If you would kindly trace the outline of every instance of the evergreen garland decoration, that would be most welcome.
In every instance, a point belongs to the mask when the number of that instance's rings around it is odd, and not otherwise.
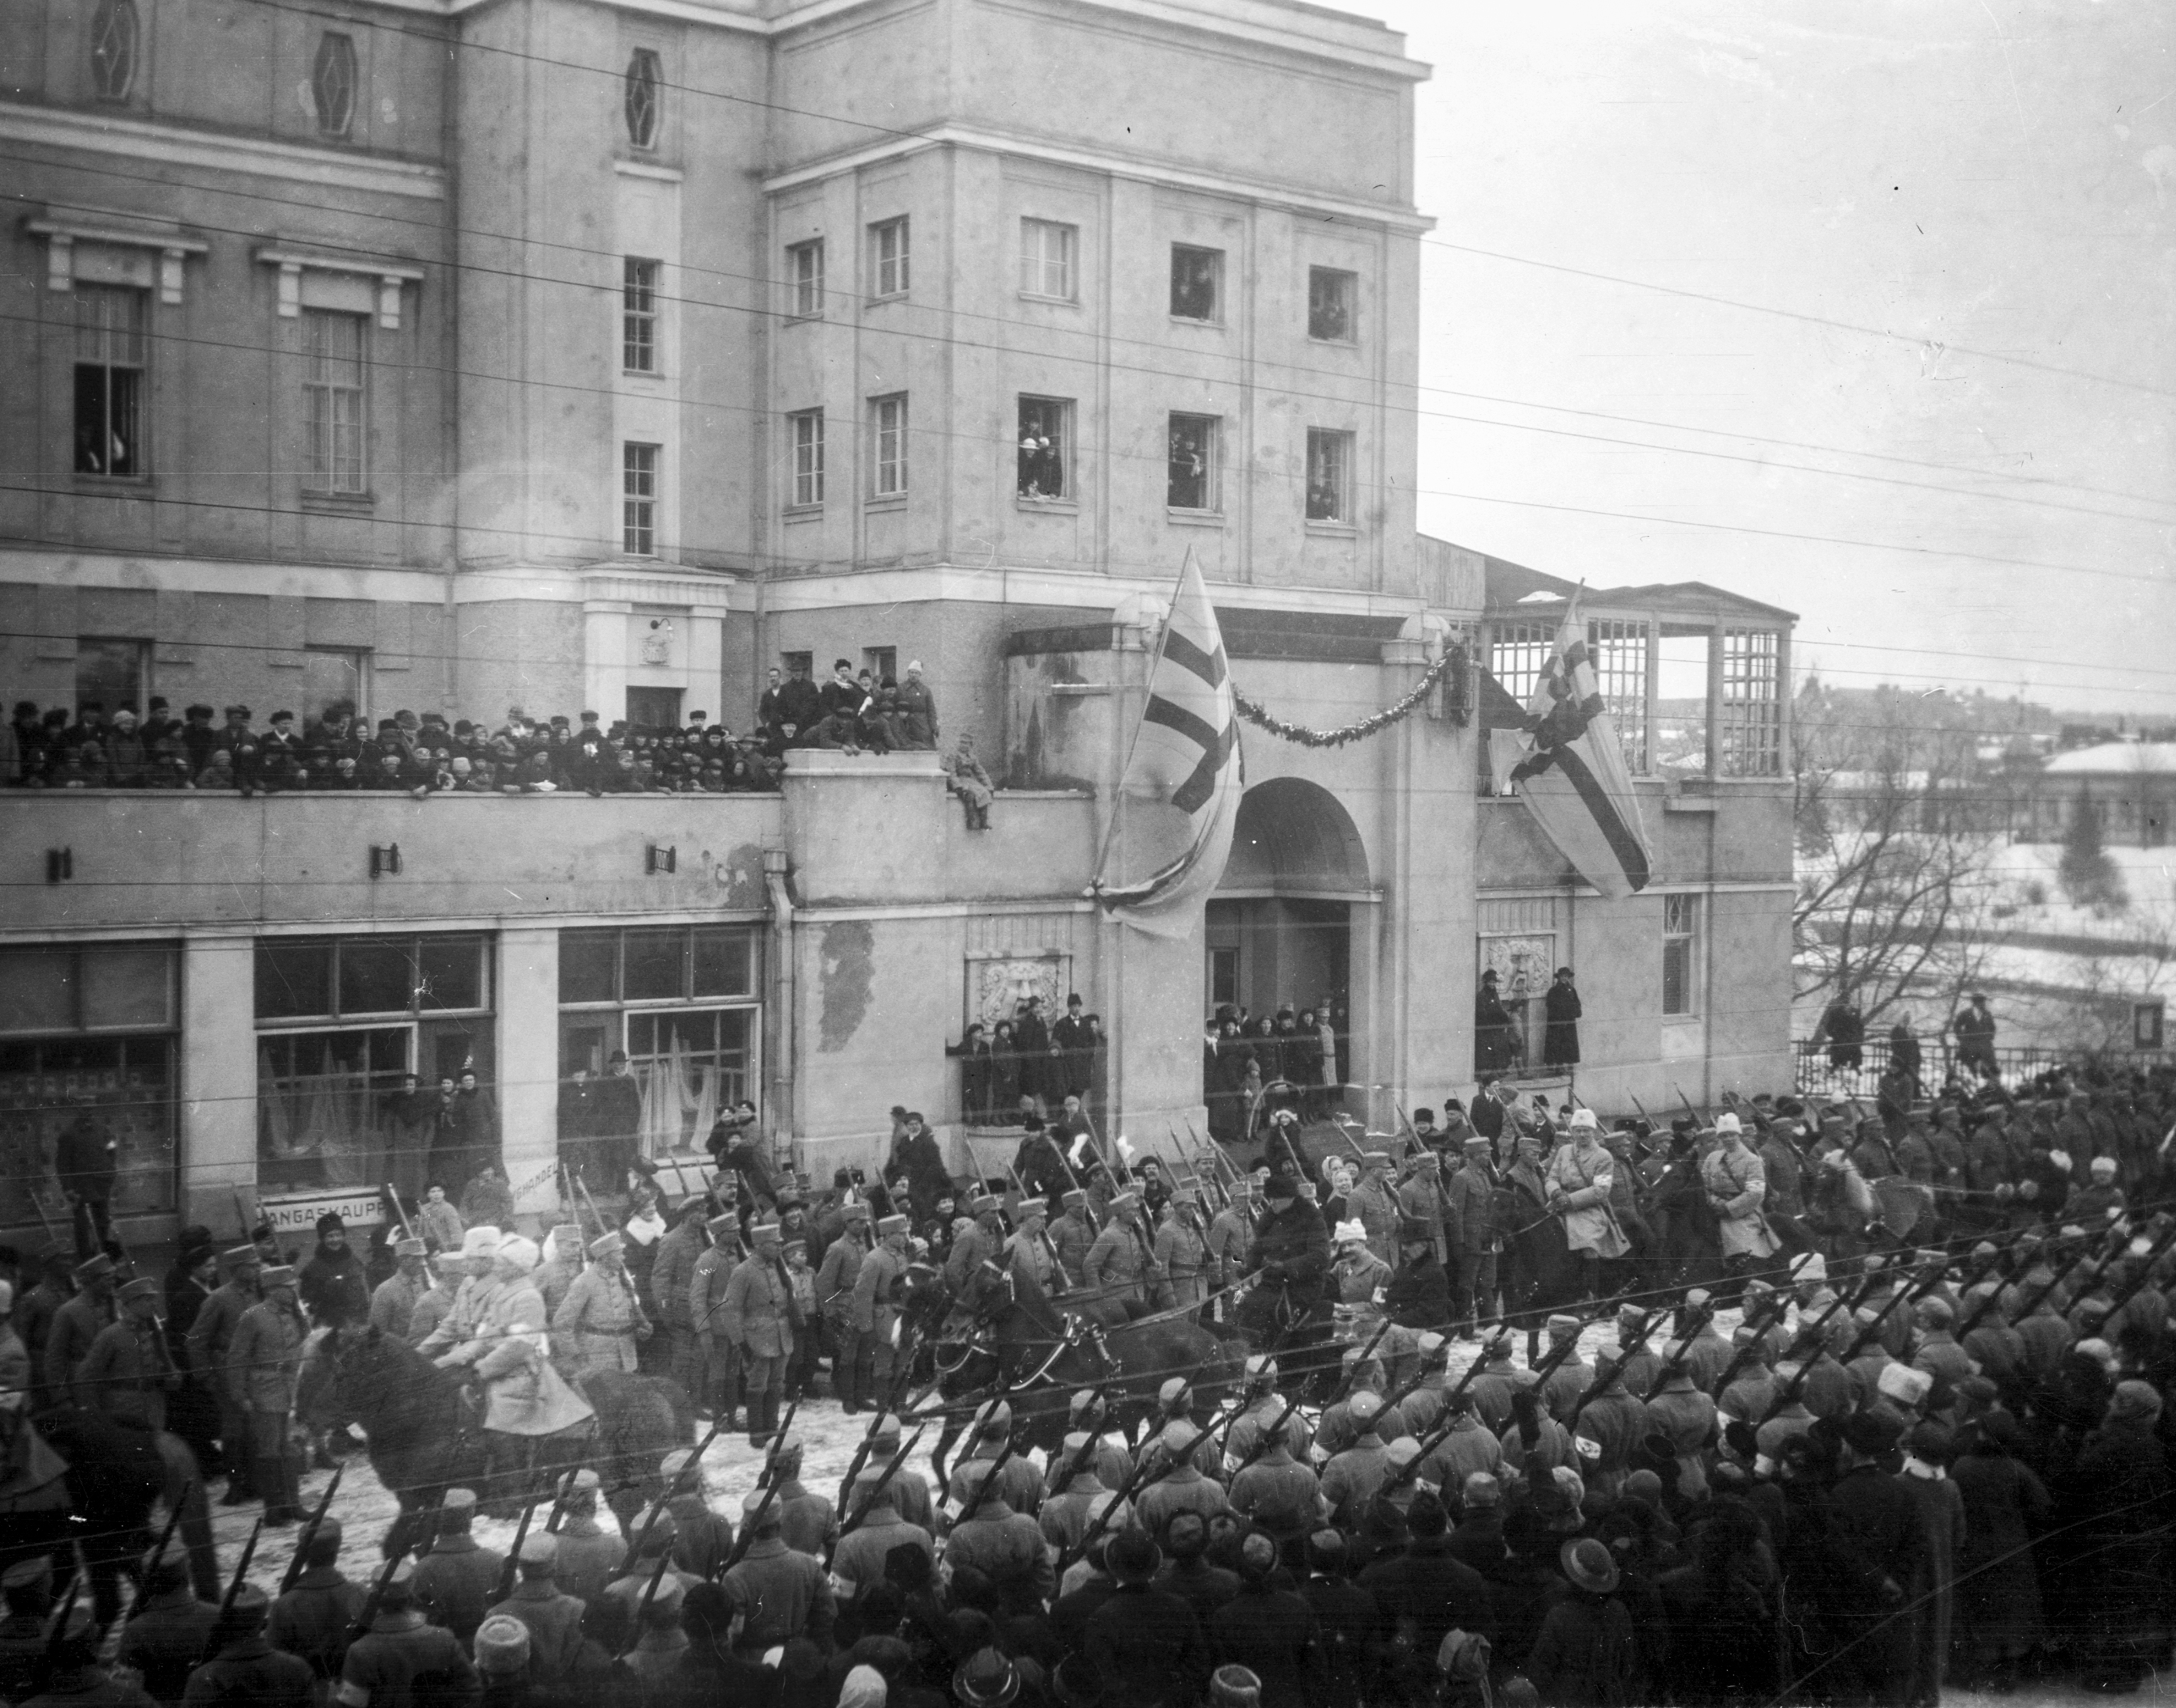
[[[1355,723],[1324,732],[1278,720],[1233,686],[1234,707],[1248,722],[1282,740],[1311,748],[1333,748],[1371,737],[1412,715],[1438,683],[1449,677],[1449,721],[1462,726],[1467,720],[1466,661],[1464,646],[1453,645],[1426,671],[1418,683],[1396,702]]]

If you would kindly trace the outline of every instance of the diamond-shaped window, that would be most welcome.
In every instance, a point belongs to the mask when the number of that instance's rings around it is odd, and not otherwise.
[[[344,34],[328,31],[321,37],[313,66],[312,85],[321,134],[344,137],[349,133],[355,111],[357,80],[356,59],[352,38]]]
[[[133,0],[101,0],[94,16],[90,64],[95,91],[101,98],[116,101],[126,99],[130,91],[135,70],[139,19]]]
[[[634,51],[625,74],[624,111],[629,139],[636,148],[646,150],[656,147],[661,116],[661,65],[656,52],[645,48]]]

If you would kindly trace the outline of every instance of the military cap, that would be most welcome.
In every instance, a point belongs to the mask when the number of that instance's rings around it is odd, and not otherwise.
[[[77,1265],[72,1272],[74,1278],[79,1284],[112,1275],[117,1268],[110,1254],[101,1252]]]
[[[896,1234],[906,1234],[910,1229],[909,1219],[902,1215],[895,1214],[880,1219],[876,1225],[879,1237],[888,1237]]]
[[[394,1242],[393,1252],[395,1258],[422,1257],[427,1254],[427,1248],[425,1241],[418,1237],[403,1237]]]
[[[625,1248],[624,1236],[616,1231],[609,1231],[589,1244],[588,1254],[591,1258],[600,1260],[622,1253]]]
[[[117,1292],[117,1302],[128,1303],[144,1299],[156,1301],[160,1296],[161,1291],[159,1282],[149,1277],[139,1277],[124,1284]]]
[[[260,1278],[262,1286],[268,1289],[296,1285],[296,1271],[293,1266],[286,1265],[277,1265],[265,1267],[262,1271]]]

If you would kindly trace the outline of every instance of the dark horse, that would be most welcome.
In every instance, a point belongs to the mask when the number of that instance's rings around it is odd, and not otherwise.
[[[374,1328],[350,1328],[329,1335],[318,1355],[335,1360],[331,1401],[339,1420],[362,1427],[373,1471],[401,1505],[399,1541],[405,1542],[416,1512],[433,1506],[448,1487],[471,1487],[486,1501],[501,1504],[545,1488],[563,1472],[585,1466],[597,1471],[607,1503],[623,1518],[660,1486],[659,1461],[672,1447],[693,1439],[693,1412],[674,1384],[659,1379],[614,1373],[589,1376],[581,1388],[596,1416],[555,1434],[529,1437],[486,1432],[471,1415],[462,1370],[438,1368],[431,1359]]]
[[[1526,1330],[1531,1363],[1536,1356],[1540,1330],[1548,1314],[1582,1301],[1580,1265],[1569,1248],[1562,1220],[1521,1181],[1508,1176],[1492,1205],[1492,1218],[1504,1238],[1502,1283],[1506,1325]]]
[[[213,1544],[203,1479],[192,1455],[179,1438],[120,1427],[93,1413],[66,1406],[30,1420],[9,1419],[8,1431],[31,1429],[68,1466],[61,1480],[66,1499],[53,1502],[51,1491],[0,1491],[0,1567],[79,1545],[90,1575],[95,1614],[106,1624],[119,1615],[119,1580],[135,1576],[141,1557],[153,1541],[154,1505],[180,1508],[177,1557],[186,1557],[198,1596],[215,1601],[223,1586]],[[8,1461],[18,1465],[29,1458],[28,1443],[11,1444]]]
[[[971,1277],[938,1347],[939,1393],[949,1402],[1003,1391],[1026,1441],[1052,1452],[1062,1448],[1071,1392],[1111,1382],[1112,1414],[1130,1438],[1140,1422],[1156,1414],[1158,1390],[1172,1374],[1188,1377],[1200,1406],[1215,1407],[1242,1375],[1242,1354],[1184,1315],[1167,1315],[1102,1328],[1069,1315],[1032,1279],[984,1270]],[[964,1426],[957,1412],[948,1417],[932,1461],[942,1477],[945,1458]]]

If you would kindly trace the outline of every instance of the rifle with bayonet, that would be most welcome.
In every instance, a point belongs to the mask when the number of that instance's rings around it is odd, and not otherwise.
[[[1573,1429],[1589,1405],[1621,1379],[1624,1370],[1631,1357],[1644,1348],[1654,1329],[1653,1317],[1644,1317],[1640,1331],[1629,1344],[1620,1343],[1618,1356],[1607,1370],[1595,1379],[1579,1396],[1564,1425],[1568,1433]],[[1575,1344],[1575,1337],[1569,1344]]]
[[[344,1461],[335,1467],[321,1499],[300,1534],[293,1557],[282,1580],[279,1593],[282,1596],[294,1588],[306,1568],[307,1553],[326,1516],[344,1475]]]
[[[171,1507],[169,1516],[145,1562],[139,1589],[128,1616],[131,1621],[143,1610],[144,1592],[155,1575],[178,1526],[184,1507],[198,1486],[193,1479],[186,1482]]]
[[[672,1499],[677,1496],[695,1471],[701,1457],[725,1427],[723,1420],[714,1424],[650,1507],[631,1546],[628,1557],[631,1560],[640,1558],[643,1548]]]
[[[256,1521],[240,1555],[234,1575],[223,1596],[220,1609],[222,1618],[231,1612],[242,1586],[261,1536],[264,1520],[261,1515]]]
[[[832,1537],[823,1558],[825,1568],[829,1572],[840,1542],[862,1526],[878,1499],[881,1497],[918,1444],[928,1428],[925,1423],[891,1456],[878,1480],[858,1508]]]
[[[532,1494],[523,1501],[515,1535],[503,1560],[493,1602],[503,1602],[513,1595],[518,1578],[519,1558],[530,1526],[536,1506],[552,1496],[546,1494]]]
[[[1074,1479],[1094,1455],[1099,1437],[1091,1427],[1085,1431],[1088,1438],[1082,1446],[1069,1456],[1044,1497],[1046,1502],[1064,1494]],[[1083,1409],[1091,1419],[1102,1398],[1112,1384],[1112,1379],[1107,1379],[1091,1391],[1088,1404]]]
[[[1719,1399],[1751,1361],[1765,1338],[1765,1319],[1771,1313],[1780,1325],[1782,1315],[1781,1296],[1776,1296],[1780,1302],[1756,1315],[1749,1311],[1741,1320],[1741,1328],[1750,1331],[1751,1336],[1745,1345],[1737,1349],[1711,1391],[1711,1397]]]
[[[1145,1444],[1137,1464],[1101,1513],[1096,1515],[1075,1546],[1066,1550],[1057,1563],[1055,1575],[1060,1581],[1068,1569],[1087,1553],[1111,1522],[1113,1515],[1126,1507],[1153,1469],[1160,1475],[1172,1466],[1158,1465],[1159,1455],[1151,1451],[1149,1444]]]
[[[776,1474],[775,1455],[776,1445],[786,1441],[800,1402],[797,1396],[772,1439],[774,1447],[759,1478],[764,1493],[756,1510],[747,1518],[736,1538],[732,1549],[714,1575],[721,1579],[746,1555],[765,1515],[775,1501],[783,1479]]]

